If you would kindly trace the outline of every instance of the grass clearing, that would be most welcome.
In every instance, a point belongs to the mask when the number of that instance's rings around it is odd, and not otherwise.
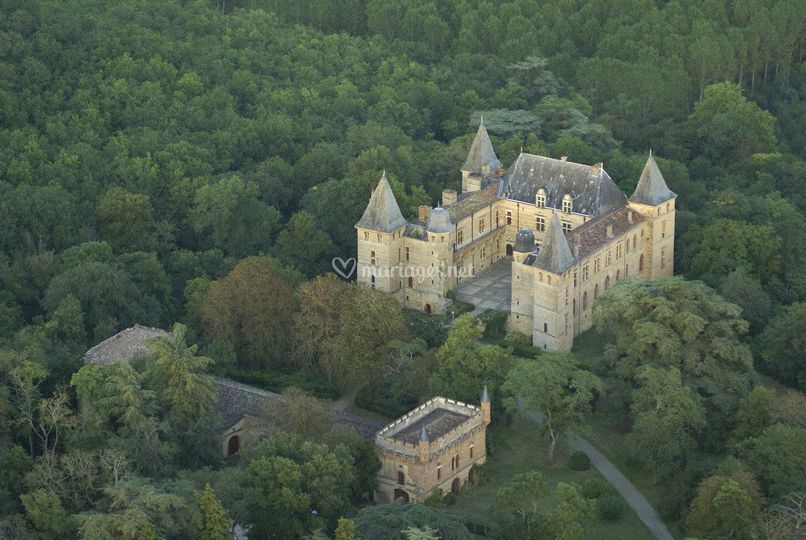
[[[461,515],[468,521],[496,530],[496,512],[494,498],[496,491],[515,475],[533,470],[539,470],[546,479],[551,491],[558,482],[571,482],[580,484],[590,477],[603,478],[595,468],[580,472],[572,471],[566,467],[565,462],[569,453],[568,448],[558,445],[556,465],[548,466],[545,461],[547,439],[536,425],[527,420],[518,419],[507,425],[492,425],[488,432],[492,453],[488,456],[489,472],[489,482],[469,490],[457,498],[455,504],[447,509]],[[625,503],[625,509],[618,521],[608,522],[597,517],[584,521],[585,539],[594,540],[652,539],[651,533]],[[552,498],[548,496],[542,503],[547,508],[554,504]]]

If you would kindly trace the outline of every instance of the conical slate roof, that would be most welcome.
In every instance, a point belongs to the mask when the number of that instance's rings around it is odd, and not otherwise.
[[[516,234],[516,242],[514,247],[514,251],[524,253],[531,253],[535,251],[535,242],[534,235],[531,229],[523,228]]]
[[[492,145],[482,119],[479,125],[478,131],[472,144],[467,158],[461,170],[473,173],[482,174],[482,168],[484,164],[489,165],[489,171],[492,172],[502,167],[501,163],[498,159]]]
[[[575,261],[564,233],[559,219],[556,213],[554,213],[548,225],[544,241],[535,259],[534,266],[556,274],[562,274],[573,265]]]
[[[426,429],[425,424],[423,424],[420,431],[418,439],[420,440],[418,441],[426,442],[430,441],[430,438]]]
[[[490,398],[488,390],[486,384],[483,388],[483,390],[481,398],[481,403],[488,403],[490,402]]]
[[[630,198],[631,201],[649,205],[656,205],[678,196],[669,189],[658,166],[651,152],[645,165],[634,193]]]
[[[376,188],[372,194],[369,203],[360,220],[356,223],[355,227],[384,232],[391,232],[408,225],[400,210],[384,171],[384,172]]]

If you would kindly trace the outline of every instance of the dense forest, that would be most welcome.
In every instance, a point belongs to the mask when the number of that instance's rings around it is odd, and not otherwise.
[[[472,346],[487,335],[470,323],[457,324],[448,336],[439,321],[395,309],[388,298],[327,276],[331,258],[355,255],[355,225],[384,169],[405,215],[413,217],[419,204],[437,204],[443,188],[459,187],[460,168],[481,115],[505,166],[521,151],[603,165],[624,192],[632,193],[650,148],[678,200],[675,273],[695,282],[671,281],[663,290],[671,310],[695,314],[658,332],[654,350],[641,341],[619,299],[655,309],[637,284],[616,288],[597,305],[598,331],[609,344],[592,371],[612,378],[640,449],[663,440],[662,427],[687,433],[677,449],[636,459],[672,486],[664,513],[703,537],[720,537],[729,525],[708,523],[712,492],[732,491],[755,518],[745,532],[772,518],[761,512],[806,489],[806,425],[804,421],[806,302],[806,3],[798,0],[563,0],[552,2],[469,0],[1,0],[0,23],[0,532],[25,537],[217,538],[235,521],[252,524],[256,537],[290,537],[339,528],[345,539],[364,500],[374,475],[370,447],[349,434],[298,421],[229,468],[206,445],[216,430],[208,369],[274,390],[301,386],[300,409],[317,410],[316,398],[347,397],[376,412],[393,417],[434,393],[452,391],[456,398],[475,402],[482,379],[502,404],[516,344]],[[86,349],[134,323],[171,329],[176,321],[175,342],[154,354],[163,361],[96,371],[81,368]],[[665,389],[679,408],[660,419],[652,416],[651,389]],[[410,524],[450,528],[453,517],[430,508]],[[362,510],[354,522],[366,535],[384,516]],[[314,463],[327,463],[321,483],[302,486]],[[270,509],[290,509],[281,525]],[[98,404],[79,413],[81,398]],[[664,349],[670,331],[682,336]],[[187,389],[178,396],[166,380]]]

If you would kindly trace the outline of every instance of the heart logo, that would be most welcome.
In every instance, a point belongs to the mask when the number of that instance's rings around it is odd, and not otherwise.
[[[349,258],[346,260],[341,259],[340,257],[332,258],[332,267],[335,272],[345,280],[349,280],[355,271],[357,263],[355,258]]]

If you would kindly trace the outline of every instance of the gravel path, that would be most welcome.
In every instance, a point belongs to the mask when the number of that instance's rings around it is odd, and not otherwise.
[[[648,528],[654,537],[660,540],[673,540],[673,537],[657,512],[635,486],[617,469],[615,465],[584,438],[576,436],[575,449],[586,453],[595,467],[599,470],[602,475],[618,492],[635,512],[639,518]],[[543,416],[536,411],[526,411],[529,417],[537,423],[542,422]],[[523,409],[525,404],[519,397],[519,406]]]
[[[594,466],[598,469],[603,476],[619,493],[636,513],[639,518],[650,530],[654,537],[660,540],[672,540],[673,537],[657,512],[635,486],[617,469],[615,465],[585,439],[577,435],[575,443],[575,448],[586,453]]]

